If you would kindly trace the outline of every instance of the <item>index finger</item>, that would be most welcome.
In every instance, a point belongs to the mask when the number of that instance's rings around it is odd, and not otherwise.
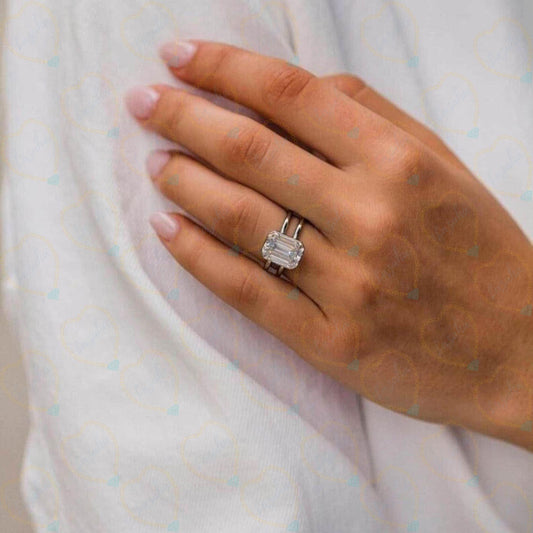
[[[279,58],[270,57],[222,43],[196,40],[165,43],[160,49],[160,54],[174,74],[181,80],[201,89],[220,94],[257,112],[280,126],[310,147],[316,149],[339,167],[349,166],[356,163],[362,150],[368,150],[371,142],[379,151],[379,143],[383,143],[387,121],[310,72]]]

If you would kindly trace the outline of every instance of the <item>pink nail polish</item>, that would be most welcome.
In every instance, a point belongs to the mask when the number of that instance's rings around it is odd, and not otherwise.
[[[149,155],[146,161],[146,168],[148,173],[152,179],[156,178],[160,173],[164,166],[166,165],[170,158],[169,152],[165,150],[153,150]]]
[[[149,219],[150,224],[159,236],[164,240],[169,241],[174,238],[177,233],[179,229],[179,225],[176,219],[172,217],[166,213],[162,212],[156,212],[151,215]]]
[[[130,88],[125,95],[125,103],[130,113],[138,119],[145,119],[150,116],[160,96],[158,92],[151,87],[141,86]]]
[[[160,57],[166,62],[169,67],[178,68],[185,66],[193,57],[197,49],[197,45],[191,42],[185,41],[174,41],[162,44],[159,50]]]

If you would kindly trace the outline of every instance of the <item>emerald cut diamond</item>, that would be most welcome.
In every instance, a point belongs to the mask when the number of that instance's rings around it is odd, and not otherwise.
[[[277,231],[271,231],[268,235],[264,243],[262,250],[262,255],[264,259],[287,269],[293,269],[297,267],[304,252],[304,246],[299,240]]]

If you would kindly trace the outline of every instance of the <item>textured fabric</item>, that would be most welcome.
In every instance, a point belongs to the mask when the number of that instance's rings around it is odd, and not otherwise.
[[[148,226],[148,216],[159,208],[180,210],[153,189],[143,164],[150,149],[173,144],[141,129],[123,108],[122,95],[131,85],[164,82],[178,85],[155,54],[159,43],[178,37],[221,40],[298,63],[320,76],[349,70],[362,77],[391,100],[434,129],[494,193],[529,235],[533,237],[533,82],[533,7],[530,0],[408,0],[403,3],[333,1],[169,0],[157,1],[43,0],[39,3],[8,0],[1,73],[5,119],[2,130],[2,297],[13,331],[19,340],[29,387],[30,432],[24,458],[21,488],[36,531],[148,533],[159,530],[187,532],[377,532],[400,531],[455,532],[487,531],[500,533],[533,531],[533,456],[514,446],[467,431],[426,423],[381,408],[314,369],[276,339],[217,298],[172,259]],[[0,391],[3,402],[26,402],[10,389],[10,368],[1,368]],[[195,90],[228,109],[261,118],[230,101]],[[7,506],[13,486],[1,492]]]

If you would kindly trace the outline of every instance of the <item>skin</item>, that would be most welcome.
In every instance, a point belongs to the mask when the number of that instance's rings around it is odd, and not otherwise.
[[[195,157],[176,151],[154,180],[157,189],[204,225],[172,212],[181,229],[173,239],[160,241],[180,264],[220,298],[284,342],[309,363],[369,399],[399,413],[432,422],[461,426],[533,450],[533,246],[502,206],[435,134],[358,79],[348,74],[320,78],[295,65],[221,43],[193,40],[199,47],[188,65],[169,69],[180,81],[224,96],[265,116],[263,123],[222,108],[185,90],[163,85],[150,86],[161,94],[152,115],[138,123],[187,148]],[[289,208],[307,219],[299,236],[306,249],[298,268],[284,271],[285,280],[263,270],[261,248],[268,232],[279,228]],[[291,235],[297,223],[293,218],[287,234]],[[231,245],[242,253],[229,253]]]

